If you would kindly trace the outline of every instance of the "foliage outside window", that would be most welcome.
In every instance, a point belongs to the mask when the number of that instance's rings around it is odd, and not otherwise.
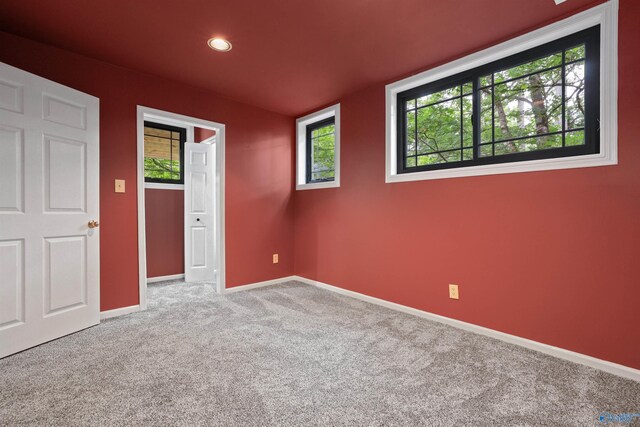
[[[186,129],[162,124],[144,121],[144,174],[146,182],[169,183],[183,184],[183,176],[183,150],[186,137]]]
[[[335,180],[335,117],[330,118],[316,123],[308,125],[306,139],[307,143],[306,158],[307,165],[306,170],[307,173],[306,182],[311,183],[331,181]]]
[[[451,77],[421,86],[398,94],[398,173],[417,171],[590,154],[598,152],[599,76],[599,27],[594,27],[555,41]]]

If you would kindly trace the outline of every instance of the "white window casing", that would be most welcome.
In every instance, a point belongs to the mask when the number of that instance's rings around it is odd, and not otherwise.
[[[618,0],[609,1],[555,23],[459,59],[393,83],[386,86],[386,182],[390,183],[460,177],[551,170],[614,165],[618,164],[617,151],[617,123],[618,11],[619,7]],[[600,25],[600,133],[600,152],[595,154],[496,164],[471,166],[437,170],[413,172],[401,174],[397,172],[397,144],[402,142],[397,141],[397,95],[401,92],[475,68],[598,25]]]
[[[297,119],[296,123],[296,190],[320,189],[325,188],[335,188],[340,187],[340,103]],[[332,117],[335,117],[335,160],[334,164],[335,172],[335,178],[333,181],[306,183],[306,129],[308,125],[327,119]]]

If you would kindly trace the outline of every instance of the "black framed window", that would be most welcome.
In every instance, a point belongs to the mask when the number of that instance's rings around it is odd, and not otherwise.
[[[308,125],[306,129],[306,183],[313,183],[331,181],[335,181],[335,116],[330,118]]]
[[[146,182],[169,183],[176,183],[180,184],[184,183],[184,166],[183,162],[184,154],[184,144],[186,140],[186,129],[173,126],[145,121],[144,124],[144,174]]]
[[[520,53],[447,78],[408,90],[397,95],[398,116],[398,172],[400,173],[591,154],[599,152],[599,102],[600,26],[591,28]]]

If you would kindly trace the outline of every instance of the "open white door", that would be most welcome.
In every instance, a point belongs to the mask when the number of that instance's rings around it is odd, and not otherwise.
[[[99,323],[99,234],[97,226],[99,215],[99,99],[4,64],[0,63],[0,358]]]
[[[214,203],[215,175],[214,171],[215,159],[214,145],[210,144],[186,143],[184,156],[185,198],[185,282],[215,281],[215,230]]]

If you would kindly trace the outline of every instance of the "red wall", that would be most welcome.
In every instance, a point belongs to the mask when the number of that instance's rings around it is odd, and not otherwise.
[[[145,189],[145,218],[147,262],[147,277],[151,278],[179,274],[184,274],[184,191],[180,190],[152,189]]]
[[[293,263],[292,154],[293,126],[291,118],[242,104],[186,85],[111,65],[49,46],[0,32],[0,61],[85,92],[100,98],[100,192],[101,214],[101,309],[106,310],[138,304],[137,216],[136,181],[136,104],[226,124],[226,261],[228,287],[292,275]],[[126,180],[127,193],[114,193],[115,178]],[[280,264],[272,264],[271,254],[280,253]]]
[[[619,92],[619,166],[385,184],[385,92],[382,83],[341,99],[341,188],[295,192],[295,274],[376,297],[626,365],[640,369],[640,145],[640,85],[637,76],[640,66],[637,43],[640,39],[640,1],[622,0],[620,13]],[[458,302],[448,298],[448,283],[459,284],[461,298]]]
[[[215,131],[213,130],[195,127],[194,130],[194,142],[198,143],[203,141],[215,135]]]

